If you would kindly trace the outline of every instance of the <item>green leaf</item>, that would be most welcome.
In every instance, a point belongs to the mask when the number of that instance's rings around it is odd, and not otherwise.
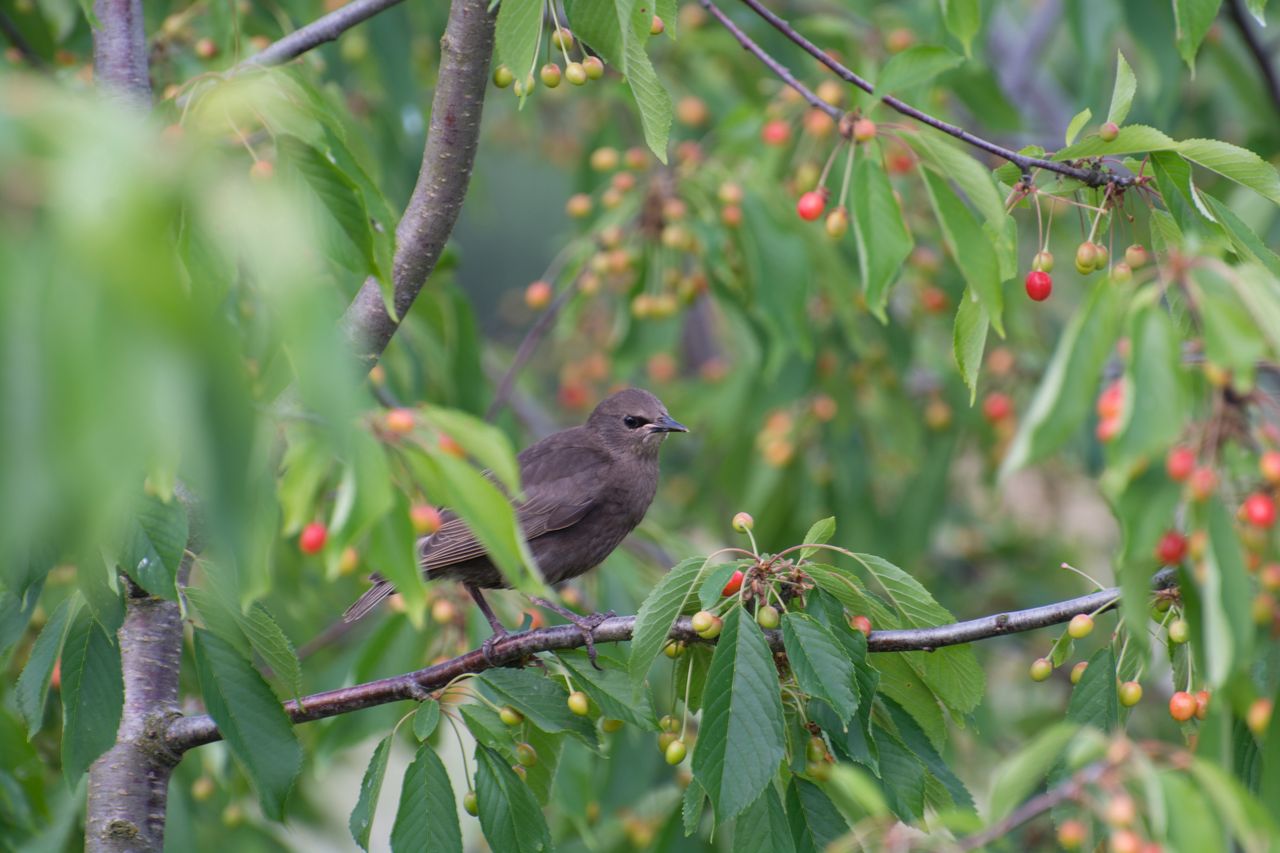
[[[1175,150],[1188,160],[1251,189],[1276,204],[1280,204],[1280,172],[1252,151],[1222,141],[1210,139],[1188,139],[1176,144]]]
[[[281,679],[287,687],[289,697],[299,698],[302,690],[302,673],[300,664],[293,645],[271,615],[261,603],[254,603],[240,620],[240,626],[252,647],[277,677]]]
[[[704,692],[702,724],[692,763],[693,774],[709,796],[719,821],[731,820],[748,807],[771,781],[785,755],[782,706],[772,654],[762,632],[753,620],[744,619],[742,608],[730,608],[713,657]]]
[[[114,638],[106,633],[87,608],[81,608],[70,620],[61,656],[61,692],[63,712],[62,753],[63,773],[73,788],[87,768],[115,743],[123,701],[123,681],[119,649]]]
[[[933,45],[917,45],[892,56],[882,69],[876,81],[875,92],[880,97],[907,89],[922,83],[933,81],[940,75],[960,64],[964,59],[945,47]]]
[[[963,379],[970,392],[970,405],[976,400],[977,383],[989,327],[989,319],[986,311],[971,288],[966,288],[961,298],[955,321],[953,335],[953,350],[955,359]]]
[[[1086,108],[1074,116],[1069,123],[1065,135],[1065,145],[1070,146],[1074,141],[1082,130],[1092,117],[1092,109]]]
[[[194,632],[194,655],[201,692],[207,709],[233,753],[244,767],[256,787],[263,811],[274,820],[282,820],[285,800],[301,768],[302,752],[291,724],[273,693],[257,671],[234,647],[213,633],[197,628]]]
[[[628,65],[627,84],[640,112],[642,127],[646,142],[660,162],[666,164],[668,160],[667,151],[673,114],[673,105],[670,95],[659,79],[640,41],[634,39],[627,48]]]
[[[1008,816],[1038,785],[1056,763],[1079,729],[1078,725],[1068,722],[1060,722],[1043,730],[1017,752],[997,766],[992,774],[992,786],[989,802],[989,818],[993,824]]]
[[[1110,142],[1105,142],[1095,135],[1087,137],[1078,143],[1061,149],[1053,154],[1052,159],[1059,161],[1101,156],[1113,157],[1128,154],[1175,149],[1179,144],[1160,131],[1148,126],[1131,124],[1120,128],[1117,138]]]
[[[1136,78],[1130,66],[1122,52],[1117,51],[1117,59],[1116,76],[1111,101],[1106,120],[1122,126],[1129,113],[1136,90]]]
[[[406,770],[390,841],[392,851],[439,851],[443,853],[461,853],[463,847],[454,794],[446,768],[429,744],[420,745],[413,761]]]
[[[745,571],[745,566],[741,565],[742,561],[718,565],[707,572],[699,584],[699,606],[703,609],[710,609],[723,598],[723,590],[736,571]]]
[[[1270,808],[1259,803],[1237,778],[1210,762],[1197,758],[1192,764],[1190,772],[1201,793],[1209,802],[1212,809],[1230,829],[1232,835],[1244,850],[1262,852],[1272,850],[1280,833],[1274,814],[1274,802]]]
[[[611,0],[607,2],[594,2],[590,0],[566,0],[565,8],[569,23],[576,37],[590,46],[608,61],[618,65],[622,74],[627,74],[629,69],[625,64],[629,58],[626,48],[636,30],[633,21],[635,14],[635,0]]]
[[[585,692],[600,710],[603,717],[622,720],[649,731],[657,730],[657,724],[648,692],[637,687],[628,676],[625,666],[622,662],[604,654],[597,655],[602,671],[592,667],[585,652],[558,652],[556,656],[573,677],[575,686]]]
[[[1119,724],[1119,710],[1114,652],[1109,645],[1096,652],[1090,659],[1083,675],[1072,692],[1066,716],[1070,722],[1097,728],[1105,732],[1112,732]]]
[[[559,681],[530,670],[505,668],[489,670],[477,679],[503,702],[519,710],[534,726],[548,733],[567,732],[594,749],[598,746],[598,738],[594,727],[589,720],[574,714],[567,707],[568,692]]]
[[[386,273],[378,264],[369,214],[358,185],[320,151],[297,137],[289,134],[278,134],[276,138],[277,149],[282,160],[292,164],[310,187],[361,256],[365,264],[364,271],[385,281]]]
[[[1280,279],[1280,256],[1262,242],[1260,237],[1238,216],[1219,200],[1202,192],[1199,196],[1212,213],[1216,221],[1223,227],[1234,247],[1236,253],[1243,261],[1252,261],[1265,267],[1273,279]],[[1260,323],[1279,352],[1280,328],[1269,324]],[[1248,294],[1253,288],[1246,286],[1241,289],[1241,298],[1249,301]]]
[[[495,853],[536,853],[551,849],[550,833],[537,800],[502,757],[490,748],[479,744],[476,748],[476,790],[479,808],[479,818],[485,838]]]
[[[706,799],[705,793],[695,779],[691,779],[682,798],[682,824],[685,836],[691,836],[697,829],[701,823]]]
[[[737,853],[751,853],[755,851],[762,853],[794,853],[794,845],[786,813],[774,785],[766,785],[754,803],[734,821],[733,850]]]
[[[1186,372],[1181,353],[1181,336],[1167,312],[1155,301],[1148,301],[1133,312],[1129,322],[1130,357],[1125,376],[1125,401],[1120,432],[1111,445],[1108,458],[1127,463],[1161,454],[1180,436],[1190,412],[1191,401]]]
[[[904,135],[903,139],[917,152],[923,161],[933,166],[936,172],[955,184],[966,199],[978,211],[985,223],[998,233],[1004,230],[1011,217],[1006,213],[1004,199],[997,187],[990,169],[949,138],[937,132],[922,130],[915,133]]]
[[[511,442],[502,430],[476,417],[457,410],[431,406],[421,410],[423,420],[455,439],[470,456],[483,468],[491,472],[505,489],[513,495],[519,493],[521,487],[519,467]]]
[[[410,518],[407,502],[402,495],[396,495],[395,508],[383,516],[371,529],[368,542],[367,562],[383,576],[392,582],[405,605],[406,614],[413,625],[418,628],[422,627],[427,601],[426,581],[419,564],[415,537]]]
[[[495,34],[497,53],[501,60],[511,71],[517,80],[523,80],[527,75],[536,74],[537,56],[541,41],[544,6],[543,0],[504,0],[499,5]]]
[[[1237,534],[1230,515],[1221,502],[1215,498],[1209,502],[1205,510],[1204,526],[1209,536],[1201,564],[1203,575],[1197,572],[1202,612],[1202,632],[1205,667],[1204,678],[1213,689],[1223,686],[1233,669],[1249,662],[1254,630],[1251,617],[1252,588]]]
[[[1122,545],[1118,569],[1122,592],[1121,613],[1129,632],[1128,639],[1140,657],[1147,649],[1147,631],[1150,618],[1151,578],[1156,568],[1153,558],[1154,550],[1160,538],[1170,527],[1182,497],[1180,485],[1170,480],[1161,466],[1152,466],[1123,485],[1125,490],[1112,500],[1116,515],[1122,527]]]
[[[1202,42],[1209,31],[1217,14],[1221,0],[1174,0],[1175,38],[1179,54],[1190,69],[1194,72],[1195,57]]]
[[[332,456],[323,442],[319,441],[309,430],[295,428],[286,430],[287,444],[282,464],[283,472],[280,476],[277,489],[283,514],[283,534],[289,535],[295,534],[307,523],[313,519],[319,491],[327,479],[333,464]]]
[[[865,155],[856,160],[852,182],[852,219],[860,272],[868,307],[881,322],[887,322],[885,311],[890,285],[897,279],[905,260],[911,252],[913,241],[906,227],[899,204],[881,162],[877,157]]]
[[[981,26],[981,13],[980,0],[943,0],[944,21],[947,29],[963,46],[966,58],[971,55],[971,45]]]
[[[818,545],[826,544],[834,534],[836,529],[836,524],[834,515],[820,520],[812,525],[806,533],[802,541],[807,544]],[[799,552],[798,561],[807,561],[820,549],[812,547],[802,547]]]
[[[1005,477],[1023,467],[1043,459],[1066,444],[1089,418],[1093,407],[1093,395],[1088,391],[1095,387],[1120,332],[1127,292],[1105,281],[1095,285],[1088,299],[1078,309],[1060,336],[1053,355],[1001,466],[1000,476]]]
[[[367,850],[374,816],[386,771],[392,741],[391,734],[380,740],[371,756],[360,785],[358,800],[349,817],[348,828],[357,845],[363,850]]]
[[[843,653],[835,637],[825,628],[811,617],[803,613],[787,612],[782,619],[782,634],[788,659],[800,689],[811,696],[826,701],[846,725],[857,710],[859,701],[852,662]]]
[[[79,612],[81,602],[78,596],[73,595],[62,601],[54,610],[36,638],[16,685],[16,698],[18,707],[27,725],[29,739],[33,738],[43,725],[45,710],[53,669],[61,652],[69,624]]]
[[[848,823],[821,788],[814,784],[798,777],[793,776],[787,788],[786,809],[796,853],[821,853],[829,848],[831,844],[849,832]]]
[[[896,702],[884,696],[883,704],[893,721],[898,735],[904,744],[936,779],[941,782],[956,807],[972,811],[976,809],[971,795],[963,781],[956,776],[923,730],[912,716]]]
[[[923,170],[925,184],[943,233],[944,242],[970,290],[976,294],[997,333],[1003,336],[1002,314],[1003,306],[1002,284],[996,252],[975,217],[954,192],[946,180],[928,170]]]
[[[393,492],[391,472],[386,453],[380,443],[367,432],[357,431],[351,434],[349,446],[345,449],[343,474],[338,487],[329,527],[331,534],[344,540],[351,541],[364,534],[396,507],[396,496]]]
[[[880,777],[891,808],[904,821],[913,822],[924,815],[924,803],[925,771],[923,765],[897,737],[881,727],[877,726],[876,739],[879,749]]]
[[[176,500],[165,503],[153,496],[144,496],[140,502],[135,518],[130,523],[124,544],[118,556],[120,566],[136,582],[150,593],[172,600],[177,598],[176,579],[186,546],[188,535],[188,520],[185,508]]]
[[[420,741],[426,741],[435,731],[441,718],[441,709],[439,701],[432,699],[427,699],[420,704],[414,714],[413,727],[413,735]]]
[[[1221,277],[1216,269],[1206,267],[1188,270],[1189,286],[1198,306],[1197,315],[1202,325],[1204,353],[1208,361],[1231,371],[1233,388],[1245,394],[1252,389],[1256,364],[1267,355],[1268,347],[1257,318],[1241,299],[1228,281]]]
[[[644,681],[654,660],[661,651],[673,625],[693,596],[697,581],[708,564],[704,558],[696,557],[684,560],[669,571],[647,597],[638,611],[632,637],[628,670],[633,683],[638,684]]]

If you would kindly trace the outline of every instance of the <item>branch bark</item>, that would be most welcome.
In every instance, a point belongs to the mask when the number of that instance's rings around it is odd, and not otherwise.
[[[319,693],[283,705],[294,723],[309,722],[401,700],[421,700],[460,676],[518,663],[529,656],[542,652],[583,647],[586,640],[575,625],[562,625],[510,636],[494,644],[491,663],[479,649],[427,668],[384,679]],[[1101,611],[1112,607],[1120,597],[1120,589],[1113,588],[1040,607],[987,616],[978,619],[927,628],[873,631],[867,643],[871,652],[931,651],[935,649],[1068,622],[1075,614]],[[222,738],[213,720],[206,715],[172,719],[163,737],[168,749],[177,754]],[[594,643],[621,642],[631,640],[636,619],[635,615],[607,619],[594,630]],[[680,617],[672,628],[670,638],[691,642],[706,642],[692,630],[689,617]],[[1169,588],[1174,582],[1173,570],[1163,570],[1152,580],[1156,589]],[[767,636],[775,652],[783,649],[780,631],[768,631]]]
[[[370,367],[388,344],[436,264],[459,215],[468,188],[478,142],[483,104],[493,47],[495,17],[484,0],[454,0],[441,44],[441,61],[421,170],[414,190],[397,230],[397,245],[393,268],[395,317],[387,311],[377,280],[367,279],[343,318],[344,330],[355,354]]]
[[[270,66],[284,63],[325,43],[336,40],[342,33],[373,16],[404,1],[402,0],[355,0],[283,37],[260,52],[244,61],[245,66]]]
[[[93,28],[94,56],[94,76],[97,83],[135,107],[144,109],[149,108],[152,96],[149,75],[148,55],[142,5],[142,0],[95,0],[93,11],[99,25]]]

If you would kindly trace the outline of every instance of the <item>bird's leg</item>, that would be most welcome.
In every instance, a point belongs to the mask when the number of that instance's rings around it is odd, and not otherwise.
[[[602,669],[597,662],[597,653],[594,643],[594,630],[605,621],[617,615],[613,611],[597,613],[586,616],[580,616],[550,601],[536,597],[531,597],[531,602],[537,606],[555,612],[577,627],[583,635],[589,659],[593,667],[598,670]]]
[[[467,582],[464,586],[479,608],[489,624],[493,632],[491,636],[485,640],[482,646],[482,652],[486,660],[490,665],[494,665],[493,650],[494,644],[500,640],[511,635],[494,613],[478,586]]]

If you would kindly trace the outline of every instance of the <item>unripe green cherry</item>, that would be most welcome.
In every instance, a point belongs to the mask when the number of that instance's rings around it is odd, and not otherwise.
[[[624,723],[622,720],[610,718],[604,718],[601,722],[601,728],[606,733],[613,733],[623,729]]]
[[[735,531],[741,533],[745,533],[753,529],[754,525],[754,521],[751,515],[745,512],[740,512],[735,514],[732,520],[732,526]]]
[[[715,615],[709,611],[703,610],[694,614],[691,618],[691,628],[700,635],[714,626],[715,619]]]
[[[1093,271],[1096,267],[1098,258],[1097,247],[1092,243],[1087,241],[1080,244],[1077,249],[1075,257],[1075,263],[1077,271],[1083,275],[1087,275]]]
[[[558,64],[552,62],[544,65],[540,71],[540,78],[542,83],[548,88],[555,88],[559,86],[562,78],[562,73]]]
[[[478,799],[475,791],[469,790],[464,794],[463,803],[465,811],[472,816],[478,815]]]
[[[1111,273],[1111,280],[1117,284],[1127,284],[1131,282],[1133,278],[1132,269],[1127,263],[1120,262],[1113,267]]]
[[[530,767],[536,765],[538,758],[536,751],[532,745],[523,742],[516,745],[515,752],[516,759],[519,764],[525,767]]]
[[[824,761],[812,762],[806,762],[806,774],[817,781],[822,782],[829,780],[832,772],[832,766],[830,762]]]
[[[1118,692],[1119,702],[1126,707],[1132,707],[1137,704],[1142,699],[1143,691],[1141,684],[1135,681],[1127,681],[1119,685]]]
[[[679,731],[681,726],[680,720],[672,715],[664,715],[659,721],[659,726],[662,731],[675,733]]]
[[[825,229],[827,233],[831,238],[836,239],[840,238],[847,232],[849,225],[849,217],[847,211],[842,207],[837,207],[828,214],[825,223]]]
[[[582,64],[589,80],[597,80],[604,76],[604,65],[602,60],[595,56],[589,56],[584,59]]]
[[[1109,260],[1109,251],[1105,245],[1098,243],[1094,244],[1096,255],[1094,266],[1095,270],[1104,268],[1107,264]]]
[[[1189,625],[1184,619],[1176,619],[1168,625],[1168,636],[1171,643],[1178,644],[1186,643],[1189,639],[1190,635]]]
[[[756,610],[756,621],[763,629],[776,629],[780,623],[780,615],[777,609],[770,605],[765,605]]]
[[[1032,263],[1032,270],[1050,273],[1054,269],[1054,257],[1052,253],[1046,250],[1038,252],[1034,257]]]
[[[663,649],[665,655],[669,658],[674,660],[682,656],[685,650],[685,644],[681,641],[669,641]]]
[[[664,751],[665,762],[673,766],[680,764],[687,755],[687,750],[683,741],[677,739],[669,744]]]
[[[810,738],[806,748],[806,757],[808,762],[815,763],[825,761],[827,754],[827,749],[825,741],[821,737],[815,736]]]
[[[587,695],[581,691],[576,691],[569,694],[567,701],[567,705],[573,714],[580,716],[586,716],[589,714],[590,704]]]
[[[499,711],[499,716],[502,722],[509,727],[514,727],[520,725],[524,719],[522,714],[514,708],[508,705],[502,707]]]
[[[1052,672],[1053,668],[1052,662],[1046,658],[1039,658],[1034,661],[1030,668],[1030,675],[1033,681],[1042,682],[1049,678]]]
[[[584,85],[588,79],[586,70],[583,64],[575,61],[567,63],[564,73],[565,78],[573,85],[578,86]]]
[[[1068,635],[1074,639],[1081,639],[1087,636],[1092,632],[1094,625],[1092,617],[1086,614],[1078,614],[1070,620],[1068,627]]]
[[[514,75],[506,65],[500,65],[494,70],[493,77],[493,81],[496,86],[500,88],[506,88],[512,85],[514,81]]]
[[[574,45],[574,37],[568,29],[564,28],[557,28],[551,35],[551,42],[556,48],[568,51],[573,49]]]
[[[679,736],[677,732],[664,731],[659,734],[658,739],[658,745],[659,751],[664,753],[671,744],[679,740]]]
[[[1143,267],[1150,260],[1146,249],[1142,246],[1138,244],[1133,244],[1128,247],[1125,252],[1125,260],[1131,269],[1138,269]]]
[[[1099,137],[1102,141],[1107,143],[1115,141],[1119,134],[1119,126],[1114,122],[1108,121],[1101,125],[1098,132]]]
[[[1070,673],[1070,680],[1073,685],[1078,684],[1087,668],[1088,664],[1086,661],[1081,661],[1074,665]]]

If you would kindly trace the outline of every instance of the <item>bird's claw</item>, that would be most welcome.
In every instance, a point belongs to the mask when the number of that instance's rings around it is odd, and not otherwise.
[[[508,631],[503,630],[501,631],[496,631],[482,643],[481,650],[486,662],[491,666],[496,666],[497,662],[494,655],[494,648],[497,643],[505,639],[511,635]]]
[[[584,643],[591,665],[597,670],[603,671],[597,661],[597,652],[594,640],[594,631],[602,623],[616,616],[615,611],[610,611],[581,616],[551,602],[538,598],[532,598],[533,604],[555,612],[579,629],[584,639]]]

